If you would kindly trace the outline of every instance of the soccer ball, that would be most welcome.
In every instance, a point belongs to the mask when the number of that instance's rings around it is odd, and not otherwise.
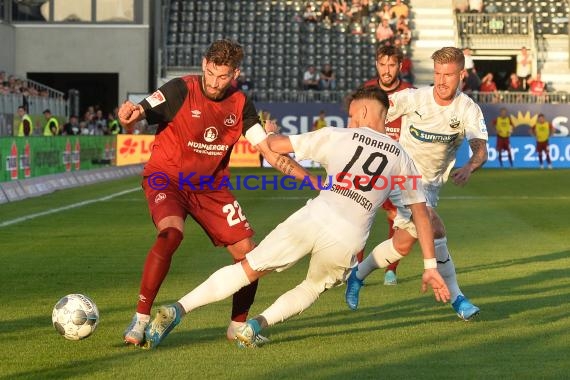
[[[52,314],[52,319],[53,325],[58,333],[68,340],[80,340],[89,337],[95,330],[98,324],[99,318],[99,312],[95,303],[87,296],[80,294],[69,294],[60,299],[54,307]]]

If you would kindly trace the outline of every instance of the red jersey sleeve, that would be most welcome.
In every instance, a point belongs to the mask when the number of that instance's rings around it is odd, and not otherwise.
[[[188,95],[188,87],[182,78],[175,78],[166,83],[152,94],[139,103],[143,108],[145,112],[146,118],[149,124],[162,124],[172,121],[184,103]]]

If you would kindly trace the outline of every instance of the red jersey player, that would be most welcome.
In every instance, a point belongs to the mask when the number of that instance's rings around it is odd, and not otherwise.
[[[300,179],[309,176],[307,172],[288,156],[283,156],[271,151],[266,141],[266,133],[260,122],[254,105],[245,94],[231,85],[240,73],[239,67],[243,58],[243,48],[231,40],[218,40],[210,45],[202,61],[202,75],[191,75],[171,80],[137,105],[127,101],[120,106],[119,115],[121,124],[128,127],[145,118],[150,124],[159,124],[150,159],[144,168],[142,184],[152,219],[158,232],[156,240],[148,254],[144,265],[136,314],[124,334],[124,341],[129,344],[140,345],[144,342],[144,333],[150,319],[151,308],[161,285],[168,272],[173,255],[183,239],[185,220],[189,214],[205,231],[215,246],[225,246],[236,262],[243,260],[245,256],[255,245],[252,239],[253,231],[238,202],[228,188],[228,165],[232,148],[242,134],[255,146],[270,164],[284,173]],[[234,339],[234,329],[244,323],[256,292],[257,283],[253,283],[234,294],[231,321],[227,333],[228,339]]]
[[[378,77],[371,79],[364,83],[364,86],[377,86],[384,90],[388,95],[405,89],[413,87],[411,84],[400,79],[400,72],[404,56],[402,51],[398,47],[392,46],[380,46],[376,52],[376,68],[378,73]],[[387,214],[387,219],[389,226],[389,231],[388,238],[392,237],[394,233],[393,225],[396,214],[396,208],[388,198],[382,206]],[[385,285],[397,285],[396,271],[399,261],[396,261],[388,266],[385,271]],[[399,140],[401,124],[401,117],[386,125],[386,134],[397,141]],[[364,250],[356,255],[360,263],[363,259]]]

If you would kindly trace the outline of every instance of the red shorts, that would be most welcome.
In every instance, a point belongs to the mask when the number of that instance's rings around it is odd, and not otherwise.
[[[508,137],[501,137],[497,136],[496,144],[496,148],[498,151],[505,150],[510,150],[510,138]]]
[[[537,142],[536,147],[537,152],[544,152],[548,153],[548,141],[543,141],[545,142]]]
[[[184,219],[189,215],[202,227],[215,246],[225,246],[234,244],[244,239],[252,237],[254,233],[239,204],[231,192],[226,188],[204,192],[198,192],[187,189],[179,190],[174,183],[163,190],[154,190],[144,178],[142,184],[151,216],[155,225],[168,216],[178,216]]]

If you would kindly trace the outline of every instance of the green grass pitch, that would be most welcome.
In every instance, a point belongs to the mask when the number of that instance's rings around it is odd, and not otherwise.
[[[134,311],[143,262],[155,235],[137,177],[57,192],[43,197],[0,206],[0,379],[82,378],[87,379],[268,379],[566,379],[570,377],[570,171],[482,170],[462,189],[448,183],[442,192],[438,211],[444,220],[462,291],[482,309],[478,320],[468,323],[458,320],[450,306],[436,303],[431,293],[420,294],[421,259],[417,249],[399,265],[399,286],[385,287],[381,270],[370,276],[362,292],[360,309],[354,313],[344,305],[344,286],[328,291],[305,313],[265,331],[273,342],[257,350],[240,350],[224,339],[231,305],[230,299],[201,308],[187,316],[156,351],[144,351],[124,346],[120,338]],[[212,247],[206,236],[193,221],[188,221],[185,237],[157,299],[157,304],[173,302],[204,280],[216,269],[231,262],[226,250]],[[235,192],[256,232],[257,241],[313,195],[310,191],[239,191]],[[97,331],[85,341],[72,342],[60,337],[51,324],[51,309],[61,296],[75,292],[88,294],[99,306],[100,322]],[[291,269],[262,278],[252,313],[260,312],[284,292],[304,279],[308,263],[305,259]],[[387,235],[384,214],[380,211],[369,241],[368,249]],[[272,169],[234,170],[234,174],[275,175]],[[79,206],[12,223],[16,219],[72,205]],[[106,196],[123,192],[120,196],[101,200]]]

